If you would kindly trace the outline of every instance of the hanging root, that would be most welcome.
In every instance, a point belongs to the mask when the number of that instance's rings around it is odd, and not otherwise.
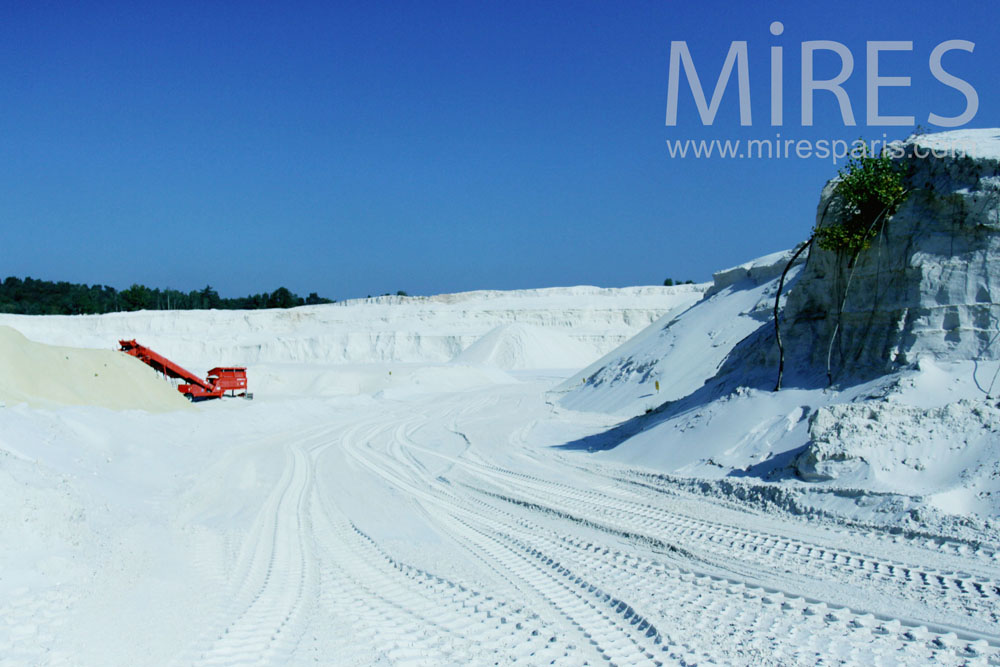
[[[839,307],[837,315],[837,321],[829,342],[826,365],[826,370],[828,382],[828,386],[832,386],[833,382],[832,375],[832,350],[839,330],[851,283],[853,279],[858,263],[858,257],[861,251],[860,250],[850,258],[849,265],[851,270],[844,288],[844,294]],[[893,202],[885,207],[875,218],[867,230],[869,234],[881,223],[883,227],[888,218],[889,211],[895,202]],[[899,197],[896,201],[900,201],[908,195],[911,190],[907,188]]]
[[[802,252],[812,244],[814,237],[812,237],[804,242],[793,255],[782,272],[779,282],[774,308],[774,319],[776,339],[779,351],[779,361],[777,381],[773,391],[777,392],[781,389],[784,367],[784,350],[780,333],[779,303],[785,280],[788,272]]]

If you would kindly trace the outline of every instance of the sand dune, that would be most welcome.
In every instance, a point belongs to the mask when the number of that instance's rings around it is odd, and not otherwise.
[[[50,407],[58,405],[89,405],[115,409],[141,409],[149,411],[164,411],[186,408],[187,402],[174,387],[140,361],[114,350],[81,349],[46,345],[30,341],[11,327],[0,326],[0,401],[9,404],[26,403],[34,407]]]

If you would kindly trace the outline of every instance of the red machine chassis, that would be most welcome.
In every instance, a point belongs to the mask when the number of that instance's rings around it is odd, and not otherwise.
[[[178,385],[178,390],[192,401],[220,398],[228,392],[232,395],[237,395],[251,398],[252,394],[247,393],[246,367],[214,367],[208,371],[208,377],[204,380],[158,353],[134,340],[120,340],[121,351],[137,358],[168,377],[184,380],[183,384]]]

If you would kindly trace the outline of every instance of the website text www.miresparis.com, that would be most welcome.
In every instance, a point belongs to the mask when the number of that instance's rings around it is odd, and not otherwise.
[[[705,159],[714,158],[764,160],[775,159],[814,159],[831,160],[833,164],[867,155],[888,155],[894,158],[901,158],[907,153],[902,141],[889,141],[884,134],[882,139],[849,141],[842,139],[796,139],[786,138],[777,133],[774,138],[760,139],[666,139],[667,150],[669,158],[692,158]],[[948,146],[931,148],[914,144],[911,151],[913,156],[920,158],[964,157],[975,152],[975,145],[957,142]]]
[[[753,126],[753,108],[751,104],[751,53],[748,40],[732,40],[709,99],[703,82],[713,81],[700,75],[687,40],[672,40],[670,45],[665,122],[667,127],[677,127],[683,80],[690,92],[702,126],[712,126],[731,82],[735,77],[740,127]],[[867,142],[863,140],[784,138],[777,132],[774,137],[754,139],[666,139],[669,158],[791,159],[829,159],[835,163],[867,155],[904,156],[903,145],[883,139]],[[800,121],[803,128],[814,126],[814,98],[817,93],[832,94],[836,100],[844,128],[857,126],[856,105],[845,85],[854,73],[856,58],[847,44],[830,39],[800,41]],[[945,39],[931,48],[926,60],[935,91],[943,86],[965,97],[965,109],[957,116],[944,116],[926,108],[927,122],[936,127],[961,128],[974,120],[979,108],[979,94],[975,86],[944,68],[944,56],[949,55],[949,65],[971,66],[976,44],[966,39]],[[880,104],[880,91],[885,88],[911,88],[915,80],[910,76],[885,76],[880,69],[880,54],[884,52],[914,52],[913,40],[869,40],[864,43],[864,122],[867,127],[916,127],[917,113],[888,115]],[[781,42],[785,33],[785,23],[775,19],[768,25],[772,43],[769,48],[770,94],[770,126],[785,127],[785,49]],[[816,58],[819,52],[840,61],[840,72],[831,79],[816,78]],[[940,157],[971,153],[968,147],[948,146]],[[922,155],[920,146],[914,145],[913,156],[930,158],[932,152]],[[756,46],[753,54],[761,53]]]

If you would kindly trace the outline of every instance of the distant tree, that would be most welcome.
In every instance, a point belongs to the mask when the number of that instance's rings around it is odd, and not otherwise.
[[[147,287],[137,284],[133,284],[128,289],[124,290],[120,293],[120,300],[121,306],[124,310],[133,311],[141,310],[150,308],[153,303],[153,292]]]
[[[267,303],[267,308],[289,308],[304,304],[304,301],[284,287],[280,287],[268,296]]]
[[[209,285],[202,289],[185,293],[171,288],[161,289],[135,284],[120,292],[109,286],[77,284],[39,280],[28,277],[22,279],[12,276],[0,281],[0,312],[37,315],[56,314],[99,314],[123,310],[158,309],[178,310],[199,309],[254,309],[295,307],[306,303],[317,304],[334,302],[313,292],[304,300],[283,287],[273,292],[234,298],[223,298]]]
[[[663,285],[666,286],[674,286],[674,281],[672,278],[668,278],[664,280]]]
[[[404,297],[409,296],[407,292],[402,290],[400,290],[396,292],[397,297],[398,296],[400,296]]]
[[[305,305],[315,305],[333,303],[334,301],[330,299],[321,297],[315,292],[311,292],[305,300]]]
[[[213,289],[209,284],[199,292],[201,303],[201,308],[206,309],[220,308],[222,301],[216,290]]]

